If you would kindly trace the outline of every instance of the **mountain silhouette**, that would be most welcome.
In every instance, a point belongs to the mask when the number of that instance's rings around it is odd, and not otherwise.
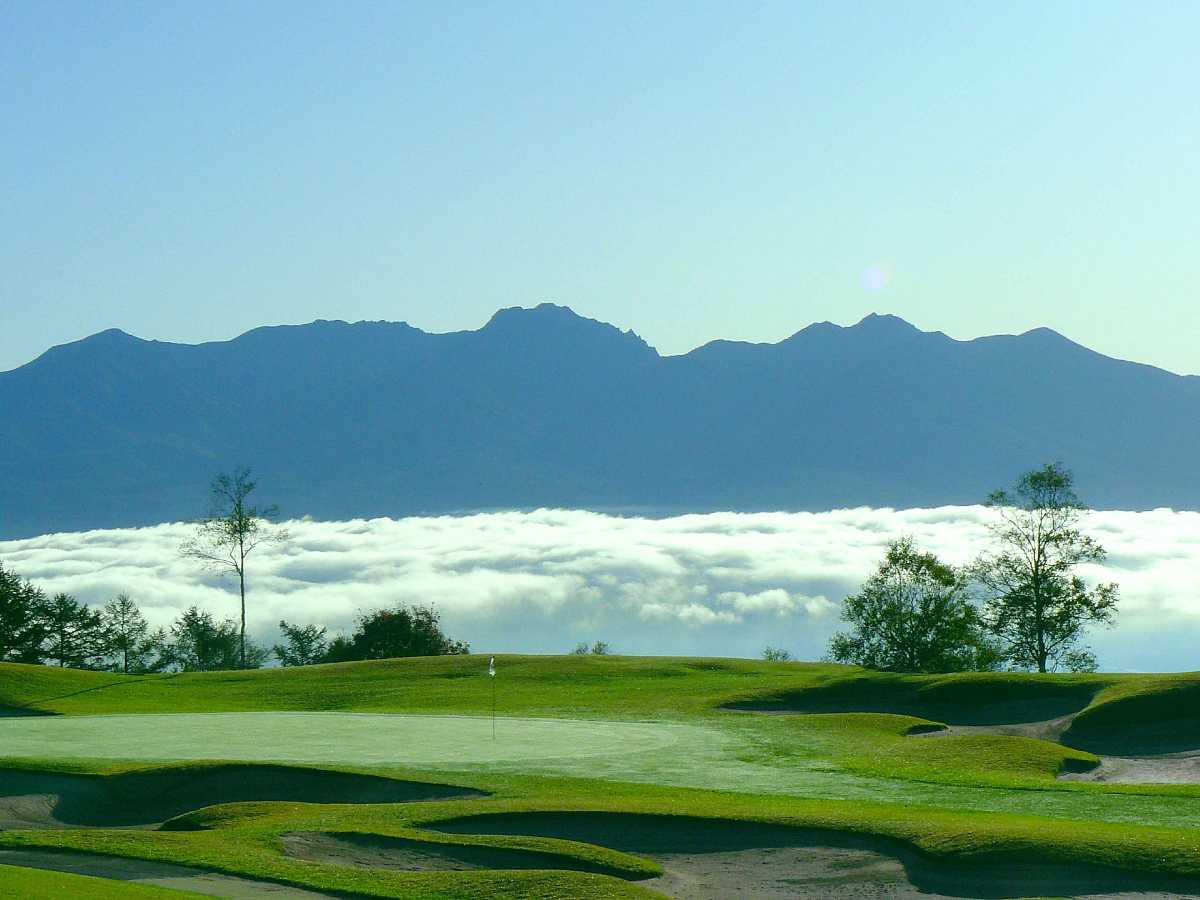
[[[1027,469],[1058,459],[1074,470],[1081,495],[1094,506],[1110,508],[1200,508],[1200,379],[1101,356],[1048,329],[963,341],[920,330],[894,316],[871,315],[850,328],[819,322],[774,345],[715,341],[681,356],[661,356],[636,334],[547,305],[500,310],[479,330],[432,335],[404,323],[319,321],[307,325],[257,328],[230,341],[188,345],[143,340],[114,329],[60,347],[0,377],[0,538],[193,518],[206,511],[207,485],[217,472],[248,464],[259,480],[261,500],[279,505],[283,514],[323,519],[550,506],[661,514],[713,510],[817,510],[851,506],[923,506],[977,502]]]

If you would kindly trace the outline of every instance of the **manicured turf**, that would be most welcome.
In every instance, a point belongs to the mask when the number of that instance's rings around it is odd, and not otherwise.
[[[1056,772],[1095,764],[1090,753],[1047,741],[996,735],[909,737],[940,722],[967,724],[1015,722],[1078,713],[1079,734],[1119,736],[1128,724],[1168,720],[1184,736],[1200,719],[1191,694],[1200,688],[1199,676],[895,676],[836,666],[693,659],[510,657],[499,658],[497,742],[491,742],[486,658],[458,657],[239,673],[135,678],[0,664],[0,708],[59,715],[0,718],[2,766],[98,772],[127,770],[151,760],[207,758],[300,761],[479,788],[492,796],[394,805],[316,806],[294,803],[238,803],[190,813],[175,824],[197,830],[168,832],[58,831],[0,833],[0,844],[68,847],[177,861],[255,877],[380,896],[636,896],[644,892],[626,880],[645,864],[602,848],[529,837],[508,846],[580,860],[613,873],[430,873],[366,872],[281,858],[278,835],[288,832],[379,834],[411,842],[500,839],[436,836],[421,826],[485,811],[586,810],[749,819],[878,835],[905,842],[928,856],[961,859],[1001,852],[1150,871],[1200,874],[1200,841],[1194,828],[1200,791],[1189,785],[1121,786],[1055,781]],[[806,713],[768,715],[725,709],[730,705]],[[429,715],[337,715],[333,713],[440,713]]]
[[[494,722],[486,717],[379,714],[270,712],[59,717],[55,716],[10,719],[4,723],[0,757],[31,757],[43,754],[48,746],[61,758],[150,761],[213,759],[345,764],[420,768],[539,767],[539,763],[568,760],[579,770],[592,765],[594,757],[618,757],[627,761],[660,754],[686,754],[698,748],[718,756],[727,739],[719,730],[698,725],[500,717]]]

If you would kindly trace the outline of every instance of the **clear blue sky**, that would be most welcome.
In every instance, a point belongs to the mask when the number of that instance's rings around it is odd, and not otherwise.
[[[433,332],[480,326],[497,307],[553,300],[638,332],[665,353],[681,352],[715,337],[776,341],[814,320],[853,321],[870,311],[891,312],[959,338],[1047,325],[1106,353],[1200,374],[1200,3],[367,3],[73,3],[0,0],[0,371],[21,364],[49,346],[115,325],[140,336],[189,342],[230,337],[256,325],[326,318],[405,320]]]

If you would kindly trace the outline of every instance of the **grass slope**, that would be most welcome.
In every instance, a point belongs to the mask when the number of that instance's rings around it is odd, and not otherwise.
[[[0,864],[0,897],[22,898],[22,900],[62,900],[69,897],[78,900],[197,900],[205,895],[153,886]]]

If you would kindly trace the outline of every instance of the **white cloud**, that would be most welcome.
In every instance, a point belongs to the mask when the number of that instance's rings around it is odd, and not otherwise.
[[[359,611],[397,602],[436,604],[450,635],[470,641],[476,650],[564,652],[580,641],[607,640],[618,652],[754,656],[767,644],[786,647],[800,658],[818,658],[838,623],[837,606],[876,566],[888,541],[904,533],[956,565],[966,563],[987,545],[989,511],[979,506],[907,510],[861,508],[820,513],[720,513],[651,519],[566,510],[337,522],[292,521],[288,545],[261,547],[250,559],[248,609],[250,630],[272,641],[278,620],[325,623],[333,631],[349,629]],[[1105,566],[1086,569],[1087,578],[1119,581],[1123,600],[1119,626],[1091,637],[1107,668],[1152,669],[1197,668],[1194,650],[1200,635],[1200,512],[1090,513],[1086,526],[1110,552]],[[231,617],[236,611],[235,583],[199,569],[176,552],[190,526],[167,524],[149,528],[58,534],[0,543],[0,562],[52,592],[65,591],[93,603],[126,591],[143,607],[154,626],[167,624],[191,604]]]

